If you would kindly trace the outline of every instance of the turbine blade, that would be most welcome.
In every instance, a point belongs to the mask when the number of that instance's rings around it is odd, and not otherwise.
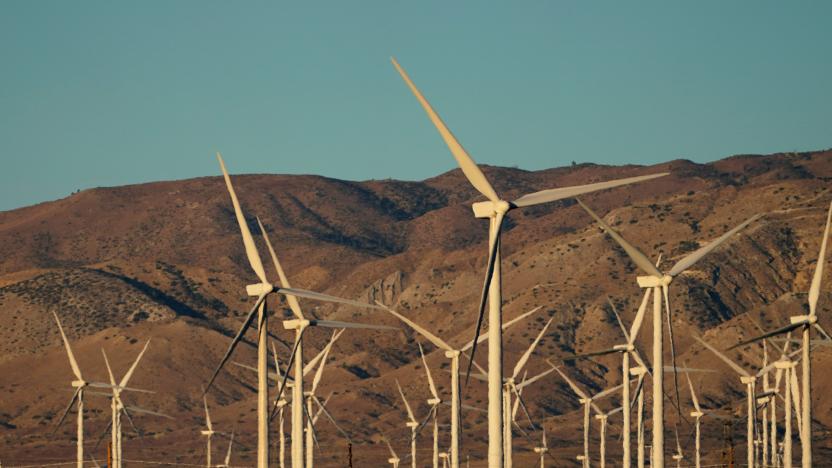
[[[526,318],[532,314],[542,309],[542,306],[538,306],[510,320],[503,323],[501,329],[504,331],[516,323]],[[480,344],[488,338],[488,333],[486,332],[479,335],[476,340],[477,344]],[[461,346],[460,351],[466,351],[471,348],[474,344],[474,340],[471,340],[462,347]]]
[[[420,351],[420,355],[425,369],[428,381],[431,394],[435,399],[439,399],[437,390],[436,389],[435,384],[428,366],[421,343],[417,342]]]
[[[370,304],[338,297],[330,295],[297,288],[284,288],[283,287],[274,289],[277,293],[288,296],[293,296],[325,302],[344,304],[362,308],[381,309],[381,307]]]
[[[257,217],[257,221],[264,240],[266,244],[271,258],[280,281],[281,286],[288,288],[292,288],[285,273],[280,263],[264,227],[259,217]],[[296,296],[286,295],[287,301],[292,311],[298,319],[305,319]]]
[[[394,316],[425,337],[426,339],[439,348],[448,351],[454,351],[446,342],[423,327],[417,324],[403,315],[391,308],[386,306],[377,300],[376,303],[389,313]]]
[[[246,331],[254,320],[256,316],[258,309],[265,299],[267,294],[264,294],[259,296],[253,307],[251,309],[236,336],[235,336],[225,354],[209,380],[209,381],[204,390],[207,393],[214,381],[220,371],[230,357],[239,342],[240,342]]]
[[[133,412],[138,413],[152,415],[162,417],[169,419],[173,419],[172,417],[166,414],[137,407],[133,406],[126,406],[125,409],[128,409]]]
[[[625,338],[628,343],[630,342],[629,334],[618,312],[616,307],[611,298],[607,295],[607,301],[610,307],[613,312],[617,322]]]
[[[813,325],[821,335],[823,335],[827,341],[832,341],[832,338],[820,324],[816,322]]]
[[[480,300],[477,323],[475,330],[473,344],[471,348],[471,358],[467,367],[466,373],[465,384],[467,386],[473,361],[477,347],[478,338],[480,334],[485,312],[485,308],[488,300],[489,289],[495,266],[496,257],[499,250],[502,224],[504,218],[503,214],[498,213],[495,220],[495,226],[494,239],[490,249],[487,267]],[[497,324],[491,324],[492,327]]]
[[[610,349],[592,352],[587,353],[583,353],[565,357],[561,360],[565,362],[570,361],[575,361],[581,359],[598,356],[606,355],[615,353],[620,352],[619,350],[610,348]]]
[[[386,437],[382,434],[382,438],[387,446],[389,450],[392,457],[393,458],[398,458],[396,454],[391,445]]]
[[[51,434],[55,434],[55,433],[61,425],[65,419],[75,402],[78,398],[82,387],[78,387],[75,391],[70,401],[62,415],[55,426]]]
[[[592,397],[593,401],[605,398],[605,397],[610,395],[620,390],[623,386],[623,384],[620,384],[613,387],[608,388],[600,392]]]
[[[405,405],[410,422],[415,422],[417,421],[407,400],[397,379],[396,378],[396,382],[398,390],[400,394]]]
[[[555,370],[567,383],[576,395],[580,398],[585,400],[589,400],[588,395],[581,390],[572,380],[557,367],[547,360],[551,367],[555,369]]]
[[[334,332],[332,337],[330,341],[324,349],[323,355],[320,361],[320,364],[313,379],[312,385],[310,390],[312,394],[314,394],[320,381],[322,377],[323,371],[325,367],[328,356],[334,343],[338,338],[339,335],[338,332]]]
[[[250,265],[256,275],[262,283],[268,283],[264,268],[256,246],[244,216],[238,199],[225,166],[224,162],[220,153],[218,151],[217,157],[222,171],[226,186],[231,198],[236,217],[243,239],[245,251]]]
[[[525,415],[526,416],[531,428],[535,431],[537,427],[532,420],[529,410],[517,388],[513,388],[516,397],[516,401],[519,402],[521,408],[522,408]],[[512,420],[515,419],[513,415]]]
[[[301,406],[306,419],[311,422],[308,427],[312,432],[313,441],[316,448],[320,449],[318,441],[317,435],[312,418],[308,411],[305,404],[302,404]]]
[[[739,347],[743,346],[777,335],[790,332],[805,325],[803,322],[797,322],[799,323],[790,324],[772,331],[763,334],[740,342],[728,348],[728,350],[732,350]]]
[[[808,295],[810,311],[810,316],[815,316],[817,303],[819,296],[821,283],[825,261],[826,248],[830,230],[830,224],[832,224],[832,203],[830,203],[830,207],[828,212],[826,224],[819,254]]]
[[[119,385],[121,388],[126,387],[136,368],[149,346],[150,340],[148,340],[141,351],[136,358],[126,374],[123,377]]]
[[[643,391],[644,379],[644,373],[638,376],[636,389],[633,395],[630,405],[631,412],[637,403],[637,398],[639,394]]]
[[[521,357],[516,364],[513,372],[512,376],[516,378],[519,374],[522,369],[526,364],[537,345],[545,334],[554,317],[551,317],[542,329],[526,351]]]
[[[305,376],[315,368],[324,355],[326,350],[326,346],[318,352],[313,359],[312,359],[304,366],[303,371],[303,376]],[[334,331],[332,337],[333,340],[337,340],[343,332],[343,329],[339,329]]]
[[[142,435],[141,431],[138,429],[133,420],[127,408],[127,407],[122,406],[121,411],[123,412],[134,431],[137,435],[137,436],[141,437]]]
[[[724,234],[715,240],[691,253],[676,263],[670,271],[669,275],[674,277],[683,272],[691,267],[705,256],[745,227],[762,216],[759,214],[749,218],[739,225]]]
[[[669,301],[668,286],[664,284],[661,289],[664,299],[666,314],[666,318],[668,326],[669,340],[671,355],[671,361],[673,368],[674,388],[676,399],[676,406],[679,417],[682,418],[680,396],[678,382],[678,375],[676,363],[676,354],[674,338],[673,336],[672,315],[671,309]]]
[[[301,329],[301,332],[293,347],[289,360],[287,364],[287,373],[283,375],[283,377],[280,386],[276,395],[276,401],[279,400],[281,395],[283,395],[287,381],[288,373],[289,375],[288,369],[291,369],[300,343],[302,342],[303,335],[308,328],[305,327]],[[276,413],[274,410],[270,416],[271,421]],[[277,408],[276,402],[274,408]]]
[[[517,385],[518,391],[525,387],[539,380],[555,370],[551,368],[542,372],[531,378],[524,381]]]
[[[733,361],[714,347],[699,337],[694,335],[694,338],[707,348],[736,372],[741,375],[747,377],[752,377],[748,372]]]
[[[512,204],[518,207],[530,206],[574,197],[593,192],[645,181],[668,175],[670,173],[659,173],[647,175],[625,178],[590,184],[568,187],[555,188],[536,192],[525,195],[513,201]]]
[[[207,401],[207,396],[206,396],[203,391],[203,396],[204,406],[206,417],[206,425],[209,431],[213,431],[210,415],[208,406]]]
[[[634,345],[645,316],[647,305],[651,295],[652,288],[645,288],[645,290],[642,301],[630,329],[628,344]]]
[[[114,396],[116,392],[116,385],[113,373],[107,357],[106,353],[102,347],[102,353],[108,373],[109,378],[112,386],[112,392]]]
[[[491,201],[496,202],[501,200],[480,169],[458,141],[416,86],[405,71],[398,63],[395,58],[391,58],[393,65],[422,106],[431,121],[438,131],[456,160],[463,173],[474,188]]]
[[[346,433],[336,421],[332,415],[327,409],[325,404],[321,403],[317,396],[312,397],[319,406],[323,412],[323,413],[349,443],[352,443],[351,437]]]
[[[382,330],[399,330],[399,328],[390,326],[358,323],[327,320],[310,320],[310,325],[313,326],[329,328],[348,329],[359,329]]]
[[[697,412],[701,412],[701,410],[698,399],[694,390],[691,379],[690,380],[690,375],[689,373],[685,373],[688,382],[691,395],[691,398],[694,406]]]
[[[664,276],[645,255],[621,236],[601,218],[579,199],[575,198],[580,205],[619,245],[627,254],[634,263],[648,275],[660,278]]]
[[[415,432],[414,436],[418,436],[418,435],[430,419],[432,415],[436,412],[436,406],[432,406],[425,418],[423,419],[417,428]]]
[[[234,433],[233,430],[230,436],[229,443],[229,444],[225,460],[225,465],[226,467],[230,466],[230,461],[232,452],[232,448],[234,440]]]
[[[78,380],[83,381],[80,369],[75,358],[68,340],[65,334],[57,314],[53,310],[53,315],[55,319],[59,329],[70,363],[72,370],[74,374]]]

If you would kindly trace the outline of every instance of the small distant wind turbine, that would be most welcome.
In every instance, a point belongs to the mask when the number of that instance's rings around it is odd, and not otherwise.
[[[600,444],[600,467],[605,468],[606,462],[606,432],[608,420],[611,415],[623,410],[623,407],[619,407],[607,412],[600,412],[594,416],[599,422]],[[599,409],[595,406],[596,411]]]
[[[701,446],[700,442],[701,438],[700,427],[701,423],[701,419],[704,414],[701,408],[692,383],[690,377],[689,373],[685,373],[689,385],[692,402],[695,410],[690,412],[690,416],[694,418],[695,426],[695,468],[701,468],[701,462],[700,455],[701,453]]]
[[[406,408],[408,420],[407,419],[406,425],[411,431],[411,460],[412,468],[417,468],[416,455],[416,433],[419,423],[416,419],[412,410],[403,392],[398,380],[396,380],[396,385]]]
[[[206,395],[203,395],[204,406],[205,412],[205,417],[206,429],[201,431],[202,435],[206,436],[207,443],[206,456],[206,467],[211,468],[212,466],[212,452],[211,443],[214,433],[212,422],[210,416]]]
[[[489,200],[473,204],[475,217],[490,219],[488,264],[480,303],[475,338],[479,335],[487,298],[489,302],[489,341],[488,374],[490,379],[488,389],[489,401],[488,466],[493,468],[501,466],[503,458],[503,432],[501,387],[502,383],[502,350],[501,327],[492,325],[501,324],[501,301],[500,283],[501,279],[499,243],[504,218],[507,212],[513,209],[537,205],[573,197],[587,193],[648,180],[666,175],[667,173],[628,178],[573,187],[567,187],[545,190],[525,195],[513,201],[502,200],[474,161],[465,150],[396,60],[392,59],[393,64],[400,75],[415,96],[442,137],[464,174],[473,187]],[[466,374],[470,376],[471,366],[470,362]],[[472,360],[475,356],[476,345],[472,350]]]
[[[545,468],[545,458],[549,450],[548,447],[546,435],[545,428],[542,429],[541,445],[534,448],[535,453],[539,454],[540,468]]]
[[[101,388],[111,388],[110,384],[95,382],[89,382],[84,379],[73,353],[69,342],[65,334],[57,314],[53,312],[74,376],[77,378],[71,382],[71,386],[76,389],[70,402],[55,427],[55,431],[62,423],[77,400],[77,429],[76,452],[76,460],[77,468],[83,468],[84,464],[84,390],[86,387]]]
[[[683,460],[684,456],[680,443],[679,438],[678,432],[678,428],[675,429],[676,452],[672,455],[672,459],[676,461],[676,467],[681,468],[681,461]]]
[[[217,468],[230,468],[230,463],[232,451],[233,442],[234,438],[234,432],[232,431],[230,435],[228,448],[225,459],[223,464],[217,465]]]
[[[339,339],[344,330],[340,329],[333,332],[331,339],[322,352],[322,356],[311,386],[309,390],[305,395],[306,399],[306,412],[309,417],[313,412],[313,403],[318,404],[319,408],[323,408],[324,406],[317,397],[316,392],[318,386],[321,380],[328,356],[334,343]],[[313,468],[314,464],[314,447],[312,439],[314,428],[313,429],[314,421],[307,416],[306,443],[306,468]]]
[[[584,468],[588,468],[589,464],[589,438],[590,414],[592,408],[596,413],[601,414],[605,413],[596,405],[595,401],[605,397],[619,390],[621,385],[609,388],[591,397],[583,391],[564,373],[550,362],[549,363],[567,383],[572,390],[578,397],[580,402],[583,406],[583,415],[584,431],[583,438],[584,450],[582,459]]]
[[[439,436],[438,427],[438,408],[442,401],[439,396],[428,365],[426,361],[423,349],[421,343],[418,343],[420,354],[425,371],[431,395],[427,402],[430,408],[429,413],[422,426],[431,418],[433,419],[433,453],[432,464],[433,468],[438,468],[440,455],[438,441]]]
[[[451,468],[459,468],[460,417],[460,406],[459,358],[461,354],[489,337],[488,333],[484,333],[459,348],[454,348],[446,342],[423,327],[417,324],[392,308],[388,307],[377,301],[376,303],[388,312],[406,324],[444,352],[445,357],[451,360],[451,436],[450,459]],[[503,323],[501,327],[504,331],[512,325],[524,319],[542,308],[537,307],[509,321]]]
[[[798,329],[802,330],[803,349],[802,364],[802,397],[805,405],[801,408],[802,422],[802,429],[806,437],[801,438],[802,448],[802,468],[812,468],[812,441],[811,432],[812,410],[811,381],[811,339],[810,334],[812,326],[829,340],[831,335],[817,322],[817,304],[819,297],[824,268],[827,244],[832,223],[832,203],[830,203],[819,254],[808,295],[809,314],[792,316],[789,325],[737,344],[733,348]]]
[[[386,437],[382,436],[384,441],[388,448],[391,456],[388,461],[392,468],[399,468],[400,459],[394,450],[389,442]]]
[[[760,216],[753,216],[715,240],[684,257],[665,273],[659,270],[643,253],[628,242],[580,200],[576,199],[583,208],[626,253],[630,258],[646,275],[637,277],[640,288],[653,288],[653,365],[655,369],[663,369],[663,326],[661,318],[661,298],[664,297],[664,303],[668,325],[671,349],[672,366],[676,368],[671,313],[668,289],[674,278],[690,268],[715,249]],[[655,453],[653,461],[657,466],[664,466],[664,411],[663,400],[664,394],[662,373],[660,372],[653,378],[653,417],[652,446]],[[674,382],[678,403],[678,386],[677,375],[674,370]]]

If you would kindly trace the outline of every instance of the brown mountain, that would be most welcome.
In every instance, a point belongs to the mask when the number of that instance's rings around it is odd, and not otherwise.
[[[74,419],[51,433],[71,394],[71,373],[51,312],[60,314],[86,379],[106,379],[100,348],[106,349],[119,376],[149,338],[153,341],[131,384],[158,392],[126,396],[130,403],[168,413],[174,420],[135,415],[139,437],[126,426],[125,459],[204,463],[200,392],[251,304],[243,286],[256,280],[247,263],[227,192],[219,177],[86,190],[64,199],[0,213],[0,462],[30,465],[74,458]],[[678,361],[719,371],[695,376],[706,406],[738,412],[732,431],[737,460],[744,458],[743,388],[732,372],[692,340],[697,333],[723,348],[758,332],[751,318],[767,328],[787,324],[789,315],[805,307],[807,287],[815,264],[832,181],[832,150],[818,152],[735,156],[705,165],[679,160],[650,167],[582,165],[538,171],[484,167],[499,193],[508,198],[535,190],[663,171],[672,172],[666,178],[586,196],[585,201],[653,259],[663,253],[665,266],[755,213],[766,215],[675,281],[671,297]],[[363,300],[383,299],[455,344],[470,340],[485,266],[487,223],[473,218],[469,205],[480,198],[457,170],[420,182],[385,180],[353,182],[314,176],[256,175],[232,176],[254,234],[259,234],[254,216],[261,217],[295,286]],[[530,373],[546,370],[545,357],[554,360],[619,343],[623,338],[606,301],[611,296],[629,324],[640,299],[635,267],[572,200],[511,212],[503,240],[504,313],[509,319],[539,304],[543,310],[505,334],[506,364],[509,370],[549,316],[555,321],[529,363]],[[355,466],[380,466],[387,450],[378,443],[380,430],[394,439],[400,456],[407,454],[403,411],[392,379],[399,379],[420,416],[426,414],[427,389],[413,331],[397,332],[347,331],[334,347],[319,394],[333,393],[330,410],[353,436]],[[233,462],[250,465],[256,445],[254,375],[230,364],[208,396],[217,430],[235,431],[244,446],[236,448]],[[576,402],[561,379],[550,375],[524,394],[534,418],[546,426],[556,459],[571,460],[579,450],[580,424]],[[832,406],[823,398],[832,388],[830,348],[819,347],[814,362],[817,459],[832,464],[828,431],[832,424]],[[621,380],[617,356],[566,364],[566,370],[588,388],[596,391]],[[319,423],[319,466],[346,467],[346,444],[326,421]],[[88,397],[87,449],[103,460],[106,441],[94,446],[108,422],[109,401]],[[304,308],[321,317],[399,325],[384,313],[305,302]],[[464,449],[476,467],[485,453],[486,431],[482,415],[466,412]],[[724,442],[723,420],[705,418],[705,462],[718,462]],[[441,352],[426,346],[441,391],[448,391],[447,364]],[[820,305],[820,320],[831,328],[832,281],[827,274]],[[515,455],[520,467],[532,463],[531,444],[517,433]],[[467,403],[485,407],[484,385],[473,381],[465,392]],[[750,367],[759,369],[759,347],[731,353]],[[310,331],[306,359],[322,348],[329,334]],[[273,319],[270,330],[280,341],[284,360],[292,337]],[[420,436],[420,467],[429,463],[429,430]],[[608,438],[608,462],[619,458],[616,427]],[[251,344],[241,347],[232,360],[253,363]],[[681,420],[679,429],[691,457],[690,424]],[[646,320],[638,345],[649,351],[650,322]],[[287,315],[285,304],[271,304],[278,319]],[[686,387],[680,388],[685,415],[690,404]],[[225,442],[217,441],[215,458],[225,451]],[[676,411],[668,405],[671,432]]]

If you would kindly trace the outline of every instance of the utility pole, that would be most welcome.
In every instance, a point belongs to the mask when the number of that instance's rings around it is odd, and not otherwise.
[[[723,437],[724,443],[721,458],[722,466],[726,468],[735,468],[734,455],[733,432],[733,420],[729,420],[723,424]]]

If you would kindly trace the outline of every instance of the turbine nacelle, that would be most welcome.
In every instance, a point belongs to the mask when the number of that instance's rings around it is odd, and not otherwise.
[[[501,200],[497,201],[486,201],[474,203],[471,205],[476,218],[492,218],[499,214],[504,214],[509,211],[512,207],[511,203]]]
[[[449,359],[457,358],[460,356],[461,352],[459,350],[455,350],[447,351],[447,349],[444,353],[445,357]]]
[[[692,411],[688,414],[690,414],[690,416],[697,419],[703,417],[704,415],[705,414],[700,411]]]
[[[633,345],[629,344],[621,344],[617,345],[614,345],[612,349],[619,352],[631,352],[635,349]]]
[[[82,380],[75,380],[71,382],[71,386],[74,388],[82,388],[86,386],[87,386],[87,382]]]
[[[745,384],[747,385],[752,384],[756,381],[756,377],[754,376],[741,376],[740,379],[741,383]]]
[[[604,414],[597,414],[593,417],[598,420],[601,421],[605,421],[608,419],[608,415]]]
[[[794,325],[794,324],[798,324],[813,325],[817,323],[817,315],[799,315],[790,317],[790,323]]]
[[[419,422],[415,421],[411,421],[406,423],[406,427],[413,429],[417,428],[419,426]]]
[[[202,430],[201,433],[203,435],[211,437],[215,432],[210,430]]]
[[[630,374],[634,376],[641,376],[646,374],[648,370],[644,367],[640,366],[638,367],[634,367],[629,369]]]
[[[297,329],[303,329],[311,325],[311,321],[304,319],[292,319],[288,320],[283,321],[284,328],[288,330]]]
[[[791,369],[791,368],[795,367],[796,363],[796,362],[791,361],[787,360],[779,360],[774,363],[776,369],[785,370]]]
[[[666,287],[670,285],[673,279],[673,277],[669,275],[665,275],[661,277],[653,276],[638,276],[637,279],[638,286],[642,288],[659,287]]]
[[[442,402],[441,399],[437,398],[427,399],[427,404],[431,406],[439,405]]]
[[[246,285],[246,291],[249,296],[253,296],[258,297],[262,295],[269,294],[275,290],[275,285],[268,283],[260,283],[256,284]]]

